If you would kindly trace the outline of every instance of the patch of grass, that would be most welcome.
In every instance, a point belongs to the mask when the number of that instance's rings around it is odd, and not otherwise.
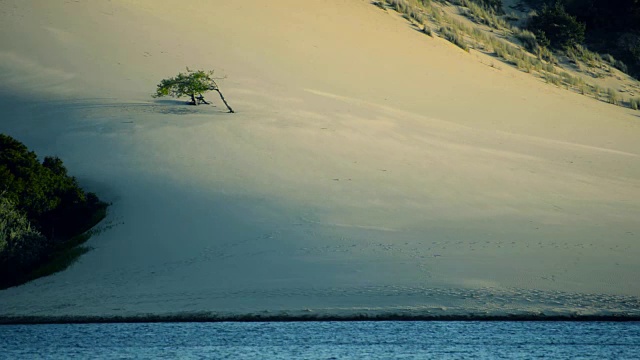
[[[445,27],[440,28],[440,35],[465,51],[469,52],[469,48],[462,35],[456,30],[447,26],[443,26]]]
[[[432,31],[430,27],[427,23],[424,23],[423,26],[422,32],[429,36],[433,37],[433,35]]]
[[[411,7],[407,10],[410,18],[414,20],[420,24],[424,23],[425,18],[423,14],[420,10],[415,7]]]
[[[491,47],[493,48],[495,55],[507,61],[512,61],[517,53],[516,48],[511,45],[497,39],[492,39],[491,43]]]
[[[487,9],[469,0],[457,0],[456,4],[465,8],[462,12],[466,17],[473,21],[477,23],[486,25],[495,29],[504,29],[509,27],[505,20],[495,14],[495,12],[491,9]]]
[[[490,39],[487,34],[483,31],[475,27],[471,30],[470,36],[475,40],[483,43],[488,44],[490,43]]]
[[[558,64],[558,60],[556,56],[554,55],[552,51],[545,47],[538,47],[536,50],[536,54],[539,60],[549,62],[547,63],[554,64]]]
[[[608,102],[615,105],[619,105],[620,101],[620,98],[617,91],[614,89],[610,88],[607,90],[607,94]]]
[[[597,84],[595,84],[594,86],[593,84],[594,96],[597,99],[599,99],[600,95],[601,94],[603,90],[601,86]]]
[[[544,75],[543,75],[546,82],[557,86],[561,86],[562,84],[562,78],[551,73],[545,72]]]
[[[410,21],[414,20],[420,24],[424,23],[425,17],[423,13],[419,8],[414,5],[410,4],[407,0],[386,0],[387,4],[393,8],[396,11],[402,14],[403,18],[404,18]]]
[[[556,72],[555,66],[551,63],[548,63],[543,65],[543,70],[549,73],[555,74]]]
[[[533,33],[529,31],[516,28],[514,31],[514,35],[517,40],[519,40],[523,47],[528,51],[534,53],[539,47],[536,37]]]
[[[578,89],[579,93],[583,95],[587,95],[590,93],[590,89],[588,85],[583,82],[579,84],[578,85]]]
[[[409,6],[405,0],[392,0],[391,3],[395,10],[400,13],[406,13],[407,10]]]
[[[517,59],[515,60],[517,68],[528,73],[530,73],[531,72],[533,67],[529,61],[522,59]]]
[[[572,86],[576,86],[577,85],[579,80],[575,77],[568,73],[563,71],[559,74],[565,84]]]
[[[603,63],[603,58],[598,54],[590,51],[582,45],[578,45],[566,49],[567,56],[571,59],[575,58],[580,60],[590,68],[601,68]]]
[[[435,24],[441,24],[443,21],[444,14],[441,9],[432,8],[433,11],[431,13],[432,18]]]
[[[640,98],[632,98],[629,100],[630,106],[630,108],[634,110],[639,110],[640,106]]]

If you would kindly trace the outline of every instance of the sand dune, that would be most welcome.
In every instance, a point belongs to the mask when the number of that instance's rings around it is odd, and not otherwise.
[[[3,0],[0,12],[0,110],[0,131],[20,139],[39,154],[58,154],[84,186],[113,203],[103,231],[89,242],[95,248],[67,271],[0,293],[0,315],[126,315],[207,312],[218,314],[272,313],[285,311],[290,314],[414,313],[455,314],[465,313],[640,314],[640,221],[640,117],[631,110],[609,105],[549,85],[505,65],[499,70],[483,64],[482,53],[465,53],[444,40],[420,34],[399,17],[360,0],[189,1],[155,0],[71,1]],[[158,81],[187,67],[215,68],[224,79],[219,83],[237,114],[225,114],[223,105],[190,108],[175,100],[153,100],[149,96]]]

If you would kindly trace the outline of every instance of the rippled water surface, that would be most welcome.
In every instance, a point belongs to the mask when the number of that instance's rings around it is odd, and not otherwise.
[[[575,322],[272,322],[268,323],[169,323],[0,326],[0,358],[17,359],[117,358],[121,359],[142,358],[196,359],[209,358],[266,359],[383,359],[395,358],[410,359],[427,358],[450,359],[476,358],[637,359],[640,355],[640,323]]]

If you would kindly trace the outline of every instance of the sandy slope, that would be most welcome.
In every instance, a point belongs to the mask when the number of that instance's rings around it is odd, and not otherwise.
[[[343,314],[358,312],[483,313],[527,312],[564,313],[639,313],[640,237],[640,113],[602,103],[546,85],[507,66],[495,70],[477,53],[466,54],[443,40],[425,37],[398,17],[360,0],[189,1],[151,0],[76,1],[2,0],[0,4],[1,131],[16,137],[41,154],[58,154],[82,183],[113,203],[103,232],[89,242],[95,249],[67,271],[0,293],[0,315],[120,315],[208,311],[220,314],[277,311]],[[158,80],[187,66],[212,68],[229,77],[220,83],[237,114],[224,114],[222,106],[191,108],[172,100],[154,101],[148,97]]]

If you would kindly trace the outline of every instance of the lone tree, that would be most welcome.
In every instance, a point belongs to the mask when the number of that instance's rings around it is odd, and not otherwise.
[[[153,96],[155,98],[166,96],[170,96],[178,98],[183,96],[187,96],[191,98],[190,105],[209,104],[204,98],[203,93],[210,91],[216,91],[231,114],[235,112],[226,101],[217,84],[213,75],[214,71],[194,70],[187,69],[187,73],[180,73],[176,76],[172,78],[164,79],[158,84],[156,92]]]

